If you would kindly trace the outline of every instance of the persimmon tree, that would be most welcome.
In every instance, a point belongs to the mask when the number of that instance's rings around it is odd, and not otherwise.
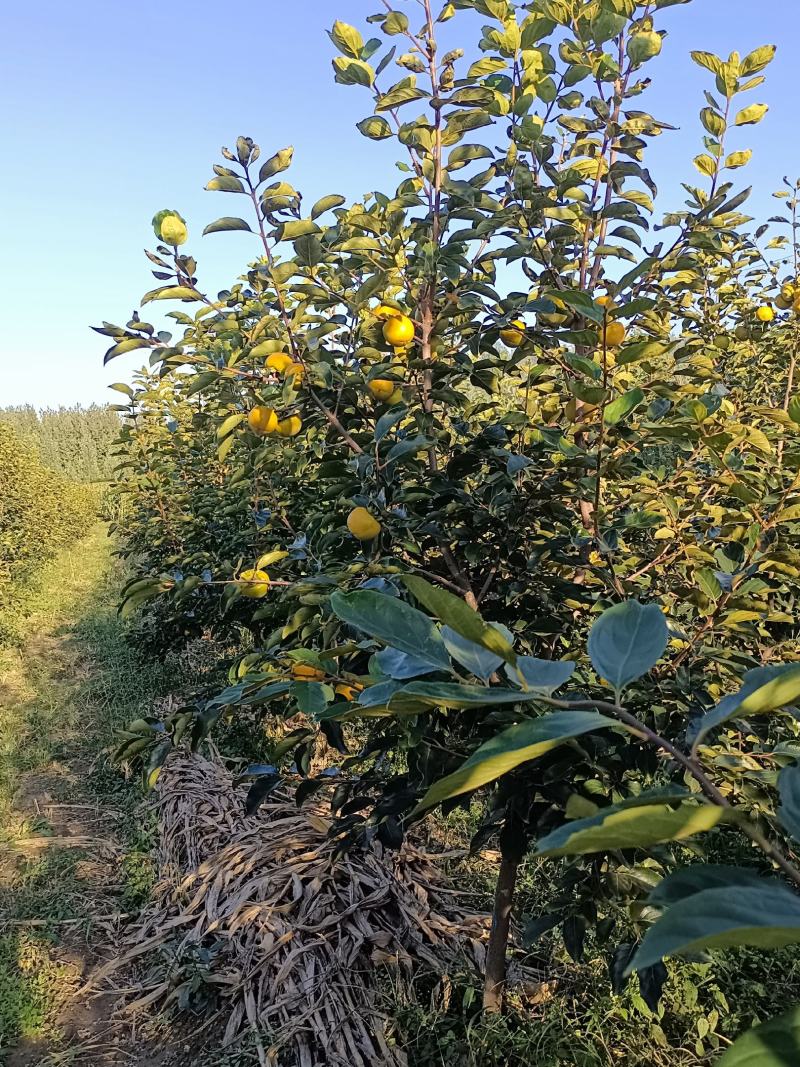
[[[148,751],[151,781],[178,731],[198,745],[226,709],[306,720],[289,731],[278,753],[304,777],[298,799],[328,788],[331,778],[308,773],[319,736],[338,756],[342,778],[331,799],[342,849],[377,838],[393,846],[434,797],[448,807],[495,783],[476,843],[498,833],[502,857],[484,1004],[500,1007],[509,916],[519,860],[592,804],[595,819],[675,826],[619,841],[598,831],[599,849],[563,848],[573,859],[556,921],[572,932],[600,922],[618,870],[637,872],[637,857],[698,827],[728,820],[731,797],[742,802],[746,831],[791,880],[795,868],[756,820],[775,818],[774,780],[782,756],[770,731],[752,733],[769,770],[753,770],[733,730],[709,740],[703,725],[743,687],[771,685],[761,673],[797,659],[796,600],[800,506],[795,300],[797,188],[787,188],[789,215],[765,225],[790,228],[769,240],[742,211],[749,193],[733,183],[751,156],[741,136],[768,111],[752,98],[775,51],[770,45],[726,58],[692,53],[710,77],[701,116],[703,143],[683,207],[655,222],[656,183],[645,162],[649,142],[672,128],[640,107],[664,41],[659,12],[672,3],[629,0],[459,0],[438,10],[418,0],[369,15],[375,38],[339,21],[331,29],[335,81],[363,93],[371,111],[358,125],[365,139],[396,141],[403,180],[394,192],[371,191],[355,204],[334,193],[308,207],[289,179],[290,147],[268,157],[246,136],[227,149],[207,186],[246,206],[207,225],[204,233],[251,232],[254,258],[243,276],[216,297],[204,292],[183,217],[168,209],[154,216],[156,287],[141,302],[181,301],[169,333],[139,319],[100,328],[114,341],[105,359],[147,349],[155,373],[127,392],[123,488],[135,508],[127,545],[143,568],[126,591],[126,606],[172,619],[165,641],[206,628],[251,635],[231,688],[155,730],[130,736],[120,754]],[[602,667],[586,637],[642,610],[664,639],[653,661],[600,698]],[[506,730],[546,730],[553,692],[573,677],[587,690],[558,712],[595,725],[559,735],[504,768]],[[436,784],[484,762],[486,748],[502,757],[489,777],[467,775],[459,792],[436,793]],[[476,52],[465,40],[475,24],[461,10],[486,18]],[[253,803],[278,781],[277,770],[253,782]],[[361,749],[350,756],[356,721]],[[788,719],[773,728],[793,737]],[[430,615],[408,604],[410,591]]]

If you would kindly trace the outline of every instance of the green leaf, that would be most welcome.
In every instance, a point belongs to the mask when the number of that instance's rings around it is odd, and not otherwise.
[[[693,162],[698,171],[707,176],[712,177],[716,170],[717,163],[710,155],[702,154],[696,157]]]
[[[292,241],[307,235],[321,233],[321,228],[317,224],[309,219],[305,220],[293,220],[282,224],[279,229],[279,240]]]
[[[382,28],[387,35],[397,35],[406,32],[409,26],[409,22],[408,18],[404,13],[393,11],[385,17]]]
[[[412,813],[418,815],[450,798],[476,789],[496,779],[518,766],[542,755],[570,739],[589,732],[616,725],[613,721],[595,713],[575,711],[561,711],[523,722],[504,731],[480,747],[459,770],[435,783]]]
[[[412,86],[399,86],[385,94],[381,95],[378,100],[376,107],[376,111],[381,111],[392,110],[401,106],[406,103],[424,98],[429,95],[417,88]]]
[[[321,263],[324,259],[324,251],[321,241],[313,234],[309,234],[295,239],[294,246],[298,265],[311,267]]]
[[[710,829],[727,816],[726,809],[714,805],[698,804],[689,799],[675,807],[643,802],[639,805],[605,809],[588,818],[567,823],[538,841],[536,855],[571,856],[618,849],[646,848],[656,844],[685,839]]]
[[[290,694],[296,702],[298,710],[304,714],[312,716],[316,716],[324,712],[330,702],[328,694],[332,692],[330,687],[321,682],[294,682],[291,687]]]
[[[310,215],[312,219],[316,219],[326,212],[341,206],[346,203],[346,198],[340,195],[332,194],[320,198],[312,207]]]
[[[392,446],[386,457],[386,464],[395,463],[407,456],[414,456],[430,447],[432,443],[431,439],[418,435],[412,438],[407,438],[398,442]]]
[[[691,57],[695,63],[707,69],[718,76],[724,75],[724,63],[720,58],[710,53],[701,51],[691,51]]]
[[[780,799],[780,805],[777,811],[777,817],[782,826],[792,837],[795,841],[800,842],[800,764],[794,763],[784,768],[780,773],[778,779],[778,788]]]
[[[800,1007],[795,1007],[778,1017],[760,1024],[744,1034],[729,1048],[718,1062],[718,1067],[788,1067],[800,1063]]]
[[[616,399],[604,409],[604,424],[612,426],[617,424],[643,402],[644,394],[641,388],[636,387]]]
[[[695,572],[695,578],[699,586],[706,596],[715,601],[722,595],[722,586],[713,569],[707,567],[699,568]]]
[[[200,294],[195,290],[185,286],[169,286],[149,292],[142,297],[141,304],[143,305],[156,300],[176,299],[197,301],[201,299]]]
[[[722,865],[704,864],[694,864],[669,874],[657,885],[648,898],[650,904],[662,907],[674,904],[696,893],[709,889],[736,886],[745,886],[758,887],[772,884],[753,870]]]
[[[697,729],[694,747],[696,748],[709,731],[735,717],[745,717],[750,714],[761,714],[768,713],[793,704],[800,698],[800,664],[788,663],[753,669],[744,675],[743,684],[738,692],[725,697],[701,719]]]
[[[294,149],[290,146],[278,152],[268,159],[263,163],[259,173],[259,182],[262,182],[271,177],[286,170],[290,167],[293,157]]]
[[[752,157],[752,150],[749,149],[732,153],[726,157],[725,166],[728,169],[738,169],[748,164]]]
[[[221,175],[215,177],[208,182],[205,188],[209,191],[221,191],[233,193],[245,193],[246,189],[240,179],[233,175]]]
[[[255,779],[248,792],[245,803],[245,816],[253,815],[268,796],[282,784],[283,779],[277,774],[265,774]]]
[[[438,668],[426,661],[394,648],[388,647],[375,655],[374,659],[381,672],[389,678],[395,680],[405,680],[422,676],[435,672]],[[363,703],[363,699],[359,699],[359,703]]]
[[[145,786],[148,791],[154,788],[167,757],[173,749],[172,739],[166,739],[156,746],[152,751],[145,769],[144,774]]]
[[[335,79],[339,84],[354,85],[361,85],[367,87],[371,87],[375,81],[376,73],[370,65],[360,60],[341,57],[334,57],[333,65],[335,72]]]
[[[236,436],[230,435],[220,443],[217,450],[217,459],[219,463],[223,463],[234,446],[236,442]]]
[[[506,673],[512,681],[519,682],[519,672],[523,677],[527,688],[548,695],[568,681],[574,672],[576,665],[571,661],[544,660],[528,656],[523,656],[518,658],[515,671],[511,666],[506,666]]]
[[[657,604],[644,606],[637,601],[631,600],[608,609],[595,623],[589,635],[588,650],[593,665],[598,674],[605,679],[618,691],[648,672],[662,656],[668,644],[668,631],[664,616]]]
[[[247,416],[242,413],[237,413],[227,417],[217,429],[217,439],[221,440],[228,436]]]
[[[462,636],[501,657],[504,662],[516,664],[516,656],[511,641],[497,629],[485,622],[480,614],[472,609],[459,597],[443,589],[432,585],[419,576],[405,574],[401,579],[417,601],[429,610],[442,622]]]
[[[776,45],[768,45],[757,48],[742,60],[740,68],[740,75],[743,77],[757,73],[765,69],[774,58],[776,51]]]
[[[219,232],[236,230],[252,232],[250,225],[243,219],[236,217],[222,217],[211,223],[206,226],[203,231],[203,235]]]
[[[415,681],[403,686],[391,699],[390,706],[394,709],[400,709],[410,701],[417,707],[424,706],[434,708],[441,707],[462,709],[526,703],[533,703],[540,699],[542,694],[492,686],[469,685],[458,683]]]
[[[774,521],[778,523],[787,522],[794,522],[800,520],[800,504],[795,504],[781,511],[774,517]]]
[[[604,310],[597,305],[590,294],[582,292],[562,290],[551,290],[542,294],[544,298],[553,301],[559,301],[579,311],[582,316],[601,324],[604,319]]]
[[[765,104],[753,104],[741,110],[736,116],[735,125],[738,126],[756,124],[760,122],[764,117],[769,109],[769,106]]]
[[[334,44],[343,55],[355,58],[359,58],[364,47],[364,41],[362,36],[356,28],[337,19],[328,35]]]
[[[408,414],[408,408],[401,406],[387,412],[379,418],[376,424],[374,435],[375,442],[379,443],[391,430],[396,425]]]
[[[358,129],[364,136],[374,140],[383,140],[392,137],[392,129],[388,121],[381,116],[371,116],[356,124]]]
[[[739,886],[709,889],[696,893],[675,905],[646,933],[628,971],[643,969],[656,963],[664,957],[682,953],[695,953],[701,950],[746,945],[764,948],[777,948],[800,942],[800,898],[781,884],[767,887],[749,887]]]
[[[451,663],[439,631],[427,616],[395,597],[369,590],[363,590],[345,594],[338,591],[331,596],[331,608],[338,618],[359,630],[391,646],[447,671],[451,672]]]
[[[450,655],[473,675],[487,681],[503,662],[502,657],[486,649],[479,644],[464,637],[448,626],[443,626],[441,631],[443,639]],[[513,639],[511,632],[500,624],[493,624],[488,624],[497,627],[510,643]]]
[[[105,365],[113,359],[130,351],[136,350],[145,347],[150,347],[149,339],[144,338],[134,337],[130,337],[114,345],[105,352],[103,364]]]
[[[123,393],[130,398],[133,398],[135,394],[131,386],[125,383],[114,383],[108,388]]]

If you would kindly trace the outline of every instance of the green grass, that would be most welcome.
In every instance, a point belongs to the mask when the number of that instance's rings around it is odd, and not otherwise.
[[[54,1038],[53,1016],[75,984],[74,968],[58,963],[58,948],[67,929],[73,938],[89,930],[94,903],[106,910],[134,910],[147,901],[153,880],[150,852],[153,829],[138,809],[141,795],[108,762],[116,731],[182,683],[180,662],[142,662],[126,639],[115,609],[123,575],[103,526],[97,525],[82,542],[42,568],[35,588],[25,591],[26,614],[20,643],[0,652],[0,853],[0,914],[0,1065],[7,1049],[19,1038]],[[119,884],[106,886],[110,899],[96,903],[98,887],[83,871],[87,854],[80,849],[47,848],[33,852],[9,853],[26,838],[60,833],[36,808],[35,798],[44,791],[49,803],[90,808],[87,832],[114,837],[125,853],[115,872]],[[63,922],[85,918],[85,926]],[[106,812],[114,814],[104,826]]]
[[[444,985],[432,977],[419,976],[411,996],[391,984],[384,992],[384,1010],[397,1021],[396,1039],[406,1050],[410,1067],[435,1067],[456,1062],[461,1067],[672,1067],[710,1067],[738,1035],[749,1028],[800,1003],[800,948],[794,945],[778,951],[745,949],[714,953],[711,963],[697,963],[675,959],[667,961],[669,975],[658,1012],[652,1013],[639,994],[636,977],[619,996],[611,992],[608,962],[615,945],[633,938],[628,915],[622,908],[612,908],[617,923],[607,943],[599,944],[592,933],[587,937],[583,962],[571,961],[558,931],[544,935],[521,962],[534,967],[549,987],[528,997],[512,993],[504,1017],[481,1017],[482,990],[474,971],[450,975]],[[521,867],[516,900],[517,916],[535,916],[550,913],[560,872],[556,864],[528,857]],[[490,910],[497,871],[496,860],[479,855],[449,863],[447,870],[454,883],[467,891],[476,910]],[[463,847],[476,828],[477,803],[468,811],[460,809],[428,823],[434,845],[445,849]],[[724,832],[708,840],[709,862],[749,863],[753,852],[737,835]]]

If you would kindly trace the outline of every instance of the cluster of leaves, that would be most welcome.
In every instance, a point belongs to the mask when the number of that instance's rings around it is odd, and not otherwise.
[[[365,138],[399,142],[404,178],[393,194],[371,192],[352,205],[335,193],[308,207],[285,176],[293,157],[288,147],[265,160],[249,137],[224,150],[207,188],[242,198],[250,217],[222,216],[204,232],[252,231],[257,255],[242,279],[214,298],[201,289],[184,219],[166,210],[153,219],[159,244],[149,255],[159,285],[141,303],[178,300],[177,335],[140,319],[99,329],[113,341],[105,360],[147,349],[151,367],[125,393],[121,493],[126,501],[126,550],[142,569],[125,593],[125,609],[141,608],[153,640],[171,645],[205,629],[250,640],[227,691],[169,721],[132,729],[120,755],[148,754],[149,779],[180,737],[198,744],[224,713],[291,719],[273,759],[302,777],[298,800],[330,787],[342,849],[374,837],[396,846],[410,820],[494,786],[476,845],[499,833],[503,857],[498,901],[512,890],[516,866],[533,839],[540,853],[572,856],[556,920],[567,929],[604,921],[606,902],[622,893],[643,905],[646,887],[677,865],[673,842],[727,823],[732,798],[773,861],[780,856],[751,820],[774,820],[777,773],[794,758],[791,718],[746,730],[727,721],[794,701],[767,663],[798,660],[795,580],[800,574],[800,398],[795,397],[796,186],[785,191],[790,213],[771,222],[789,231],[768,239],[741,210],[748,197],[728,180],[750,157],[732,137],[763,118],[767,107],[738,99],[759,86],[775,49],[693,58],[714,77],[703,111],[702,187],[686,183],[686,206],[654,224],[656,186],[643,160],[649,141],[672,127],[637,107],[665,37],[653,20],[671,3],[630,0],[455,0],[437,13],[423,0],[421,28],[388,2],[368,20],[382,36],[365,40],[357,28],[336,22],[331,31],[336,81],[370,93],[373,112],[358,125]],[[438,47],[466,8],[487,18],[473,63],[461,47]],[[660,940],[672,907],[632,957],[656,981],[659,957],[689,944]],[[487,1007],[496,1006],[505,949],[501,924],[487,964]],[[253,805],[280,779],[271,767],[253,769]],[[308,774],[321,744],[344,757],[326,774]],[[582,690],[557,711],[542,711],[574,673]],[[352,522],[354,508],[368,512],[368,538]],[[638,917],[626,935],[638,941],[646,923]]]

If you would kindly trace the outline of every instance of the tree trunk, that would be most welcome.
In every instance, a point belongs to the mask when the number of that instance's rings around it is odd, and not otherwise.
[[[502,1010],[505,988],[508,943],[513,900],[521,856],[515,851],[503,852],[497,881],[491,931],[486,957],[483,1008],[486,1013],[498,1013]]]

